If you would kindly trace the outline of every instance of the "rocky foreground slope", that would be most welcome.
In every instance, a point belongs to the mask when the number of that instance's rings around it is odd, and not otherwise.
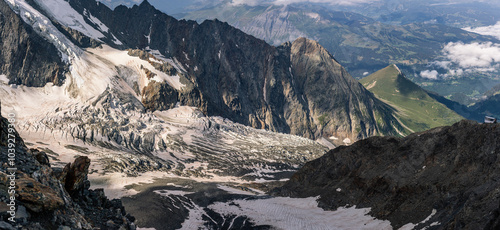
[[[127,215],[120,200],[111,200],[107,199],[102,189],[89,190],[90,182],[86,179],[91,160],[85,156],[77,157],[73,163],[69,163],[63,168],[51,168],[48,155],[44,152],[37,149],[28,149],[15,130],[11,130],[7,119],[0,116],[0,160],[2,164],[0,168],[0,229],[12,230],[17,229],[119,229],[135,229],[134,217]],[[8,153],[16,152],[10,159]],[[9,170],[14,167],[18,170]],[[12,158],[14,164],[10,164]],[[15,147],[9,144],[14,144],[15,139]]]
[[[374,137],[360,141],[348,147],[338,147],[320,158],[308,163],[300,170],[282,187],[272,193],[281,196],[304,197],[319,196],[319,206],[325,209],[336,209],[344,206],[371,207],[371,215],[381,219],[389,219],[394,228],[409,227],[435,229],[500,229],[500,138],[500,124],[480,124],[465,120],[448,127],[441,127],[411,135],[405,138],[383,137]],[[409,220],[412,224],[408,225]]]

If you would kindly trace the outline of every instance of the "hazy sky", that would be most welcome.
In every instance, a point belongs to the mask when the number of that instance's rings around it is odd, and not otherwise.
[[[194,7],[199,9],[208,5],[215,5],[222,2],[230,2],[233,4],[242,4],[251,5],[268,4],[285,5],[295,3],[313,2],[314,3],[323,3],[335,5],[355,5],[376,2],[397,2],[397,0],[181,0],[183,1],[175,0],[149,0],[150,3],[160,10],[169,14],[175,14],[184,12],[187,7]],[[420,3],[425,2],[429,4],[449,4],[469,2],[487,2],[489,3],[500,2],[500,0],[413,0]],[[140,4],[143,0],[98,0],[113,8],[121,4],[128,6],[132,6],[135,4]],[[405,2],[411,2],[412,0],[405,0]]]
[[[359,4],[378,1],[383,1],[381,0],[181,0],[183,1],[175,0],[149,0],[150,3],[160,10],[169,14],[175,14],[184,12],[187,7],[203,7],[209,5],[214,5],[223,2],[232,2],[232,4],[244,4],[251,5],[268,4],[270,3],[278,5],[285,5],[295,3],[313,2],[316,3],[326,3],[342,5],[348,5]],[[135,4],[140,4],[143,0],[98,0],[104,3],[113,8],[121,4],[131,7]]]
[[[158,9],[169,14],[174,14],[183,12],[185,8],[196,3],[200,1],[201,0],[181,0],[183,1],[175,0],[148,0],[150,3]],[[97,0],[104,3],[112,8],[113,8],[119,5],[125,5],[130,7],[134,5],[135,4],[139,4],[144,0]]]

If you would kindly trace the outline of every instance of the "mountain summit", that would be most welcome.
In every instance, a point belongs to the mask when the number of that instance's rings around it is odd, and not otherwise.
[[[392,64],[387,67],[376,72],[360,80],[363,85],[378,98],[392,106],[397,110],[397,117],[406,127],[406,132],[409,133],[424,131],[435,127],[449,125],[459,121],[463,118],[433,98],[424,90],[417,85],[406,78],[396,65]]]
[[[292,71],[298,93],[303,94],[306,99],[309,110],[319,130],[326,134],[334,135],[330,138],[334,140],[339,137],[348,138],[355,140],[364,137],[380,134],[386,134],[390,133],[396,135],[402,128],[393,116],[392,108],[376,98],[370,93],[345,70],[333,57],[328,51],[316,42],[305,38],[299,38],[291,44],[291,59]]]

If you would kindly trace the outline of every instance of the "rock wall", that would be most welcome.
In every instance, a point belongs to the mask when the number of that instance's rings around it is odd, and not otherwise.
[[[61,58],[55,46],[43,39],[14,12],[10,8],[5,1],[0,1],[0,74],[6,75],[10,84],[14,84],[38,87],[44,86],[48,82],[54,83],[54,85],[62,85],[65,79],[65,73],[68,69],[66,65],[62,62]]]

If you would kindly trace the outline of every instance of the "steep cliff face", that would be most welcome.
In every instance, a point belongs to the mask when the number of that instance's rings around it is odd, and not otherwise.
[[[425,132],[413,134],[405,138],[383,137],[374,137],[359,141],[350,146],[336,148],[320,158],[308,163],[291,178],[282,188],[275,190],[273,194],[298,197],[320,196],[319,206],[329,210],[348,205],[355,205],[359,208],[364,207],[372,207],[371,215],[381,219],[388,219],[396,229],[409,223],[411,227],[416,225],[416,229],[432,226],[441,229],[498,229],[500,208],[499,189],[500,183],[497,179],[499,175],[500,145],[498,138],[500,134],[500,124],[480,124],[464,120],[452,126],[436,128]]]
[[[269,130],[299,135],[315,139],[334,136],[339,144],[347,137],[351,140],[379,134],[398,134],[399,124],[392,116],[390,107],[377,100],[348,74],[332,57],[326,50],[316,43],[306,39],[299,39],[291,44],[286,43],[278,47],[271,46],[220,21],[206,21],[200,24],[193,21],[177,20],[158,11],[146,1],[132,8],[118,7],[113,11],[91,0],[70,1],[71,5],[81,12],[88,11],[109,27],[111,32],[128,47],[141,49],[152,52],[157,51],[166,58],[172,59],[183,72],[186,87],[177,89],[177,93],[158,84],[148,86],[142,93],[148,108],[155,110],[170,108],[177,96],[180,104],[199,107],[205,114],[225,117],[239,123]]]
[[[0,74],[6,75],[10,84],[14,84],[38,87],[44,86],[48,82],[54,83],[54,85],[62,85],[65,79],[65,73],[68,67],[63,63],[57,50],[53,45],[42,38],[15,13],[11,9],[5,1],[0,1],[0,47]]]
[[[299,38],[291,44],[291,61],[293,76],[297,86],[297,93],[304,96],[307,103],[309,113],[316,127],[314,136],[319,136],[329,134],[338,137],[346,137],[354,140],[380,134],[398,135],[397,130],[403,130],[398,122],[393,115],[393,108],[378,100],[347,72],[332,56],[328,51],[316,42],[303,38]]]

